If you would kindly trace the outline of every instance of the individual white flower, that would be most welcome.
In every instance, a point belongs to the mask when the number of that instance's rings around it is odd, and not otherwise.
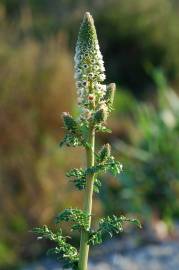
[[[87,80],[83,80],[81,83],[82,86],[85,87],[88,85],[88,81]]]
[[[82,71],[79,67],[76,72],[77,74],[81,74],[82,72]]]
[[[91,64],[95,64],[96,61],[94,60],[96,59],[92,59],[90,60]]]
[[[82,97],[78,97],[77,100],[78,104],[80,105],[83,101]]]
[[[81,81],[77,81],[76,83],[76,87],[79,88],[81,87]]]
[[[105,94],[107,90],[107,86],[106,85],[102,85],[102,89]]]
[[[81,116],[82,118],[87,119],[87,120],[91,117],[92,113],[89,109],[83,108],[83,110]]]
[[[88,78],[91,79],[94,77],[94,72],[93,74],[92,72],[88,74]]]
[[[98,77],[101,82],[105,80],[106,77],[105,74],[100,74]]]
[[[100,60],[100,57],[98,61],[100,66],[103,66],[104,64],[104,60],[103,62],[102,57]]]
[[[101,96],[101,97],[105,95],[104,94],[106,93],[106,87],[107,89],[106,85],[104,85],[100,83],[98,83],[98,82],[94,84],[94,88],[97,94]]]
[[[78,88],[77,91],[78,96],[81,97],[83,96],[84,92],[84,88]]]
[[[104,100],[102,100],[98,103],[100,103],[100,108],[106,109],[104,108],[106,108],[106,104]]]
[[[100,67],[100,71],[103,72],[105,71],[104,65],[103,67]]]
[[[85,65],[84,63],[82,67],[86,69],[88,68],[88,64],[85,63]]]
[[[97,44],[96,47],[97,50],[100,50],[99,44]]]

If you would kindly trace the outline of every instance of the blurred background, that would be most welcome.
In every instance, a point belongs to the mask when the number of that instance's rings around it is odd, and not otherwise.
[[[105,142],[110,142],[113,147],[113,153],[123,164],[124,170],[117,180],[106,174],[102,180],[103,184],[101,192],[94,199],[94,220],[103,215],[122,213],[141,218],[144,229],[138,234],[145,239],[153,239],[161,241],[176,241],[178,236],[179,206],[179,60],[179,2],[175,0],[104,0],[75,0],[0,0],[0,194],[0,269],[21,269],[22,265],[40,259],[45,253],[45,244],[39,243],[30,232],[33,226],[51,223],[55,215],[66,207],[80,207],[82,202],[81,194],[68,184],[64,173],[69,169],[84,164],[85,155],[82,149],[59,149],[58,145],[63,136],[63,127],[60,115],[64,110],[76,115],[76,95],[73,74],[73,57],[78,31],[84,12],[88,10],[94,17],[101,49],[104,56],[107,78],[107,83],[116,82],[117,88],[114,111],[108,122],[108,126],[112,129],[113,133],[108,135],[100,134],[97,143],[98,147]],[[76,243],[80,236],[75,235]],[[63,231],[69,232],[66,226]]]

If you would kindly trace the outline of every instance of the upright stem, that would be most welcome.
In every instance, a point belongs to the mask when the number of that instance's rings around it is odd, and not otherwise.
[[[88,256],[89,252],[88,237],[88,232],[87,232],[84,230],[81,231],[80,251],[79,266],[79,270],[87,270]],[[89,218],[89,229],[91,225],[92,200],[93,192],[94,177],[94,173],[87,178],[86,186],[84,194],[84,211],[88,213],[90,215]],[[90,146],[91,147],[86,148],[87,166],[88,167],[94,166],[94,161],[95,141],[95,132],[94,128],[90,128],[89,133],[89,137],[88,142]]]

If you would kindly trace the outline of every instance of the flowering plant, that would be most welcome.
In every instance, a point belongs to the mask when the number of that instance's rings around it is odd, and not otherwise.
[[[38,238],[43,238],[48,239],[56,243],[56,247],[49,250],[47,254],[54,254],[58,259],[62,260],[64,268],[70,267],[74,269],[83,270],[87,269],[89,246],[102,243],[106,236],[110,237],[123,231],[123,225],[126,221],[134,223],[140,227],[140,223],[135,219],[131,219],[124,216],[109,216],[99,220],[99,225],[97,230],[92,229],[91,225],[92,203],[93,192],[99,192],[101,183],[98,177],[100,173],[109,172],[114,175],[120,174],[122,167],[121,163],[111,155],[111,148],[109,144],[104,145],[97,153],[95,149],[95,136],[97,132],[110,132],[105,123],[112,109],[115,90],[115,84],[113,83],[108,85],[104,84],[105,76],[105,71],[103,59],[100,50],[96,32],[92,16],[86,11],[80,29],[76,46],[75,61],[75,75],[78,98],[78,105],[80,109],[80,117],[76,120],[70,114],[66,112],[62,115],[66,132],[64,138],[59,146],[71,146],[73,147],[82,146],[86,149],[87,164],[86,168],[75,168],[67,172],[67,176],[72,180],[77,188],[84,191],[84,205],[83,210],[70,208],[66,209],[55,218],[55,224],[59,224],[63,221],[73,223],[72,230],[79,230],[81,233],[81,238],[79,251],[67,242],[67,237],[63,236],[61,228],[56,232],[52,232],[46,225],[42,227],[33,229],[34,233],[38,234]]]

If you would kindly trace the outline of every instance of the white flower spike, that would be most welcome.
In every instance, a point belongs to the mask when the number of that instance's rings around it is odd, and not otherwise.
[[[102,85],[102,83],[105,79],[105,75],[104,71],[105,71],[103,59],[99,46],[95,27],[93,19],[89,12],[86,12],[83,19],[80,29],[76,46],[76,51],[74,59],[75,61],[75,76],[74,76],[77,81],[76,85],[78,97],[80,97],[81,103],[80,101],[79,105],[82,109],[86,108],[90,110],[94,110],[97,109],[97,105],[104,96],[106,91],[106,85]],[[94,103],[91,109],[91,103],[87,104],[88,97],[93,97]],[[81,87],[83,87],[83,92],[81,91]]]

